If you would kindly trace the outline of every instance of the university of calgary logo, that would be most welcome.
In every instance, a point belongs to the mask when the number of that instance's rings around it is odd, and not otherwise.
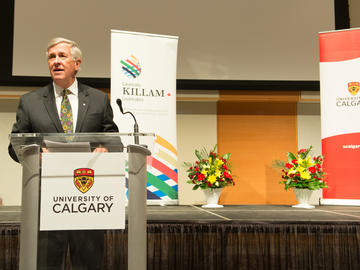
[[[348,91],[354,96],[359,92],[360,86],[360,82],[349,82],[348,85]]]
[[[83,193],[85,193],[93,186],[94,180],[94,170],[87,168],[79,168],[74,170],[74,183],[77,189]]]
[[[140,75],[141,71],[141,66],[139,61],[135,56],[131,55],[128,59],[122,60],[120,61],[122,70],[124,74],[125,75],[130,78],[136,78]]]

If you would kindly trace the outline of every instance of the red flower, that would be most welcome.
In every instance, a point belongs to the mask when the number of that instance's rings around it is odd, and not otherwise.
[[[199,171],[199,167],[195,167],[195,171]]]
[[[313,167],[309,167],[309,172],[312,173],[316,173],[316,169],[313,165]]]
[[[223,173],[223,177],[228,179],[232,179],[231,175],[227,172],[225,170]]]
[[[206,177],[202,174],[200,174],[198,177],[198,181],[201,181]]]
[[[224,164],[223,163],[222,167],[224,170],[228,170],[228,167]]]
[[[293,167],[293,165],[289,163],[287,163],[286,162],[285,167],[289,169]]]
[[[298,154],[304,153],[308,150],[306,149],[300,149],[298,152]]]
[[[297,164],[299,162],[295,159],[294,158],[291,162],[294,164]]]

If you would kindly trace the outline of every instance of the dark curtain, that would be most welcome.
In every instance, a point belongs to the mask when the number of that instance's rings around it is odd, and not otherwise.
[[[7,270],[18,269],[19,255],[19,246],[20,230],[20,226],[16,224],[0,224],[0,270]]]
[[[267,224],[221,223],[217,224],[199,223],[166,223],[164,224],[148,224],[148,270],[175,269],[189,270],[194,269],[198,270],[237,269],[287,269],[360,269],[360,224]],[[105,246],[104,269],[127,269],[127,230],[123,231],[107,231],[105,239]],[[0,269],[18,269],[19,227],[15,226],[0,226],[1,237],[0,242]],[[66,269],[72,269],[69,265]]]
[[[359,246],[360,242],[359,225],[332,225],[294,224],[157,224],[148,227],[148,269],[182,269],[186,270],[193,269],[203,270],[222,269],[347,269],[360,269],[360,251]]]

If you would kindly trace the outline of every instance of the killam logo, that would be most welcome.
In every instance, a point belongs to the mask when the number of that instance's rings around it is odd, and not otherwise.
[[[123,60],[120,61],[121,65],[121,68],[124,74],[125,75],[130,78],[137,78],[141,73],[141,68],[140,63],[138,59],[132,55],[127,59]]]
[[[170,93],[167,93],[166,95],[165,90],[157,89],[149,89],[133,87],[123,87],[123,92],[121,93],[125,96],[129,96],[148,97],[165,97],[165,95],[170,96],[172,95]]]

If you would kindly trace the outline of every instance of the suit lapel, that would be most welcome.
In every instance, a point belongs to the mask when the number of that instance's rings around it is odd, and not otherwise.
[[[43,95],[43,101],[46,109],[50,118],[53,122],[58,132],[64,132],[61,124],[56,106],[56,104],[54,94],[53,86],[54,85],[50,84],[45,88]]]
[[[75,132],[80,132],[85,118],[89,103],[89,95],[86,86],[80,83],[78,83],[78,115],[77,119],[76,130]]]

